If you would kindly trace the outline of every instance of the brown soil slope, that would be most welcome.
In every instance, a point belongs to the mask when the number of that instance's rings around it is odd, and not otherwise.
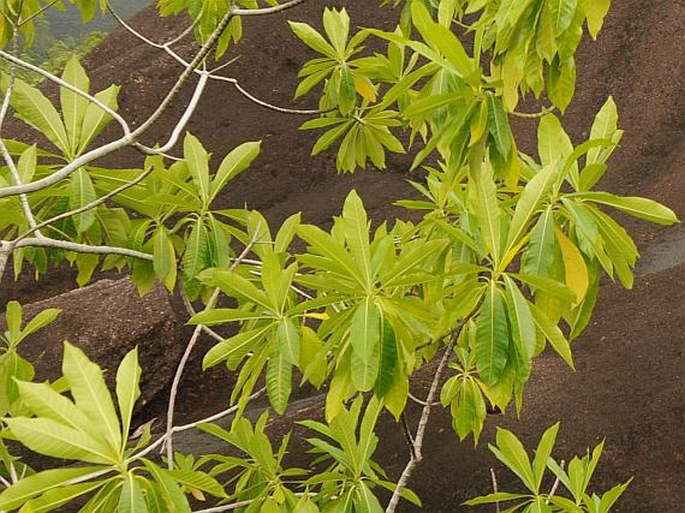
[[[681,428],[684,418],[683,353],[685,326],[682,285],[685,266],[640,279],[632,293],[608,284],[603,291],[594,324],[576,347],[578,372],[574,375],[552,357],[543,359],[529,391],[522,421],[505,420],[532,445],[548,425],[561,418],[560,454],[579,451],[607,436],[607,456],[598,476],[601,487],[636,475],[636,479],[617,512],[682,512],[685,440]],[[605,181],[606,188],[619,193],[645,195],[667,203],[681,215],[685,214],[685,182],[679,174],[685,163],[685,71],[682,57],[685,46],[685,7],[682,2],[626,0],[616,2],[597,43],[585,42],[579,52],[579,83],[576,99],[564,121],[577,142],[587,133],[593,116],[609,94],[616,98],[626,135]],[[327,225],[351,187],[357,188],[375,219],[392,217],[400,212],[389,203],[394,199],[412,194],[406,180],[407,158],[392,157],[387,173],[369,172],[340,177],[335,175],[333,154],[310,158],[312,135],[296,131],[301,119],[261,109],[243,98],[227,84],[212,84],[189,128],[219,156],[242,141],[264,138],[263,154],[222,200],[225,205],[242,205],[262,209],[274,224],[293,212],[302,210],[306,221]],[[119,29],[87,60],[95,88],[117,83],[123,86],[120,104],[129,118],[141,121],[167,92],[179,68],[161,52],[141,45],[132,37]],[[238,48],[243,57],[226,70],[258,97],[283,106],[289,105],[299,65],[311,55],[288,33],[284,15],[246,21],[246,41]],[[460,511],[458,504],[473,494],[489,492],[488,466],[494,463],[482,444],[476,452],[467,444],[457,444],[445,418],[435,419],[428,434],[435,437],[413,485],[424,499],[425,511]],[[355,24],[382,25],[389,16],[371,0],[336,2],[349,8]],[[143,34],[162,42],[179,30],[178,20],[162,22],[145,11],[133,23]],[[387,425],[389,440],[380,449],[395,478],[406,456],[394,425]],[[185,91],[146,142],[153,143],[170,128],[191,92]],[[324,2],[313,0],[288,13],[286,17],[317,23]],[[630,222],[631,232],[645,244],[660,230],[645,223]],[[193,416],[191,405],[205,392],[192,387],[194,393],[180,409]],[[112,163],[134,166],[139,156],[129,153]],[[531,147],[530,126],[520,126],[524,148]],[[483,441],[490,441],[497,418],[493,418]]]

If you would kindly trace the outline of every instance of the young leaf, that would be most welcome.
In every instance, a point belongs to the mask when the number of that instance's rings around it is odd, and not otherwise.
[[[140,396],[139,382],[141,377],[141,369],[138,363],[138,352],[137,347],[127,353],[127,354],[119,366],[116,377],[116,394],[122,422],[122,430],[123,440],[127,439],[129,431],[134,406],[137,400]]]
[[[282,415],[286,410],[292,387],[292,365],[286,361],[285,356],[279,351],[273,351],[267,365],[266,381],[267,393],[271,404],[278,415]]]
[[[76,154],[81,140],[81,133],[85,116],[88,108],[89,102],[87,99],[64,87],[60,88],[60,101],[69,142],[69,151],[72,156]],[[62,79],[82,91],[88,93],[90,89],[90,81],[83,68],[80,64],[77,57],[73,56],[68,62],[63,71]]]
[[[109,392],[105,384],[101,369],[87,358],[83,351],[67,342],[65,342],[64,356],[62,370],[77,407],[87,416],[115,454],[119,454],[122,444],[120,425]]]
[[[247,169],[260,152],[261,141],[245,142],[229,152],[222,162],[210,186],[210,194],[207,204],[211,203],[225,186],[229,182],[236,178],[242,172]]]
[[[380,316],[377,305],[367,297],[357,308],[352,319],[350,327],[350,335],[353,359],[352,372],[352,379],[358,390],[369,391],[374,385],[378,376],[379,364],[378,360],[380,339]]]

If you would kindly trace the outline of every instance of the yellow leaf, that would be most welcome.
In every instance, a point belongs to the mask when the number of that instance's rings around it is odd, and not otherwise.
[[[589,285],[589,279],[587,267],[583,258],[579,250],[573,242],[557,227],[555,230],[556,236],[561,248],[566,274],[566,284],[576,295],[576,301],[575,306],[582,302],[587,292]]]
[[[328,314],[324,312],[320,313],[316,312],[311,312],[304,314],[304,317],[309,318],[311,318],[321,320],[325,320],[329,319],[329,315]]]
[[[377,98],[377,93],[375,88],[372,82],[366,76],[354,74],[354,83],[356,91],[365,99],[370,102],[375,102]]]

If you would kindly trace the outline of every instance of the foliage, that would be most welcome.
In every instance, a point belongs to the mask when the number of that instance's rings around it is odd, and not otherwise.
[[[118,111],[118,85],[91,94],[90,79],[75,57],[67,63],[60,78],[45,75],[60,85],[59,106],[13,73],[3,75],[2,91],[16,118],[36,129],[45,138],[32,146],[3,137],[0,147],[6,166],[0,169],[0,278],[10,257],[17,275],[28,264],[39,276],[61,260],[76,265],[81,286],[99,269],[126,269],[142,294],[158,282],[204,308],[189,319],[195,330],[185,352],[189,355],[201,330],[221,325],[232,330],[204,355],[204,368],[223,364],[238,375],[225,416],[235,414],[230,430],[202,421],[175,427],[173,406],[184,363],[177,368],[165,433],[154,440],[148,431],[133,445],[128,441],[141,371],[134,350],[120,364],[115,392],[119,413],[96,365],[67,343],[60,386],[32,383],[33,370],[13,351],[26,333],[44,325],[55,313],[42,314],[22,329],[19,305],[10,302],[3,364],[4,424],[2,434],[43,455],[80,462],[77,466],[47,470],[19,480],[14,459],[2,448],[9,486],[0,495],[0,508],[48,512],[78,497],[88,496],[84,511],[190,511],[188,494],[201,501],[209,494],[222,508],[253,512],[382,512],[379,489],[393,493],[386,511],[393,512],[399,498],[420,503],[405,485],[418,461],[433,399],[450,411],[458,438],[480,437],[488,404],[504,411],[514,402],[519,413],[533,361],[548,345],[573,368],[572,342],[589,324],[603,273],[630,289],[638,252],[630,236],[607,212],[607,208],[666,226],[678,222],[672,210],[646,198],[618,196],[596,189],[621,138],[616,104],[610,97],[596,115],[587,141],[574,145],[555,110],[563,112],[573,96],[576,74],[573,56],[585,28],[596,38],[610,1],[558,0],[393,1],[401,10],[396,30],[363,29],[353,33],[346,9],[325,8],[320,31],[302,22],[290,21],[292,32],[317,55],[302,67],[296,95],[319,94],[319,109],[301,128],[322,131],[312,149],[313,155],[336,146],[339,172],[386,165],[386,152],[411,152],[426,178],[412,181],[421,199],[399,200],[399,205],[425,214],[417,224],[400,220],[373,227],[358,193],[351,191],[330,230],[302,223],[298,213],[273,230],[259,211],[217,208],[217,200],[259,155],[260,141],[239,144],[217,163],[186,126],[209,79],[225,79],[209,66],[240,42],[243,18],[271,15],[303,2],[159,0],[160,15],[188,13],[200,50],[186,63],[168,43],[162,47],[186,67],[153,114],[133,129]],[[557,433],[554,427],[544,435],[532,466],[519,441],[500,429],[495,454],[520,477],[533,496],[496,495],[474,501],[523,500],[529,511],[606,511],[627,484],[601,497],[585,492],[601,448],[584,459],[574,459],[567,469],[547,459]],[[288,436],[275,451],[266,433],[267,415],[252,423],[242,416],[263,378],[269,402],[277,414],[287,412],[295,376],[326,391],[325,423],[305,419],[302,426],[320,435],[307,440],[323,469],[292,469],[284,465]],[[393,483],[372,459],[378,440],[373,430],[383,408],[403,422],[411,376],[439,361],[416,433],[409,437],[410,460],[399,482]],[[28,66],[9,47],[21,37],[29,45],[41,1],[1,2],[0,55],[11,69]],[[530,92],[553,103],[530,117],[538,126],[537,156],[520,153],[510,123],[520,99]],[[198,75],[193,96],[167,139],[147,147],[138,141],[192,75]],[[228,443],[230,455],[184,455],[173,452],[173,433],[197,427]],[[146,155],[137,170],[96,167],[96,160],[130,146]],[[574,500],[541,494],[540,483],[547,467],[570,492]],[[77,0],[85,20],[107,6],[105,1]],[[166,468],[147,456],[164,443],[167,451]],[[104,141],[103,129],[114,120],[123,135]],[[368,53],[363,45],[370,37],[384,45],[385,52]],[[178,157],[170,154],[181,140]]]
[[[624,492],[632,479],[600,495],[588,492],[589,485],[603,450],[604,441],[581,457],[575,456],[564,470],[564,461],[560,463],[551,456],[559,429],[559,422],[545,431],[535,451],[535,456],[532,462],[519,439],[512,433],[502,428],[498,428],[495,446],[489,444],[489,449],[509,470],[513,472],[530,493],[526,494],[499,492],[469,500],[465,503],[469,505],[489,504],[516,501],[515,505],[509,507],[508,511],[537,512],[544,513],[559,512],[578,513],[582,512],[595,513],[607,513]],[[545,476],[548,470],[556,477],[552,488],[548,494],[541,491]],[[564,497],[556,492],[560,482],[572,498]]]

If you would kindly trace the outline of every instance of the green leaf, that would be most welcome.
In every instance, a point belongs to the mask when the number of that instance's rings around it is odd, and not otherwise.
[[[470,60],[464,48],[457,37],[447,28],[439,24],[434,22],[425,6],[422,2],[411,2],[411,9],[412,19],[416,27],[425,41],[442,53],[460,77],[466,77],[471,73],[472,65]]]
[[[553,249],[554,243],[554,217],[551,205],[545,211],[538,220],[532,232],[530,240],[522,258],[522,265],[523,273],[527,275],[536,276],[547,277],[554,257]]]
[[[378,376],[379,367],[380,321],[380,314],[377,306],[372,299],[368,298],[359,304],[352,318],[350,329],[353,361],[352,368],[352,379],[355,386],[358,390],[367,391],[373,387]]]
[[[0,495],[0,509],[5,510],[12,510],[19,507],[29,500],[57,487],[61,486],[65,483],[104,469],[103,467],[95,466],[88,466],[86,467],[52,469],[43,471],[23,478],[5,490]]]
[[[500,263],[501,219],[501,212],[497,198],[497,188],[493,178],[492,171],[489,167],[483,166],[477,173],[475,180],[477,192],[477,200],[475,205],[473,205],[484,241],[496,264]]]
[[[153,267],[156,276],[171,293],[174,289],[177,277],[177,266],[175,249],[168,230],[163,226],[158,226],[154,234],[153,239],[154,243],[153,248]]]
[[[655,201],[646,198],[638,197],[623,197],[604,192],[585,192],[574,195],[574,197],[613,207],[637,218],[653,222],[662,225],[670,225],[680,222],[675,213],[669,208]]]
[[[17,418],[5,419],[13,435],[24,445],[33,451],[45,455],[60,459],[76,460],[98,464],[112,465],[117,463],[118,455],[109,447],[84,432],[66,426],[53,420],[45,418]],[[98,426],[92,426],[95,430]]]
[[[112,117],[94,103],[90,103],[85,114],[81,131],[80,140],[80,144],[77,153],[80,154],[84,152],[90,144],[104,129],[111,121]],[[115,84],[104,90],[94,95],[101,102],[115,112],[118,108],[118,104],[117,99],[120,87]]]
[[[69,150],[72,156],[76,154],[81,141],[81,133],[84,119],[90,102],[87,99],[64,87],[60,87],[60,101],[66,130],[70,144]],[[61,78],[66,82],[72,85],[87,94],[90,89],[90,81],[79,61],[77,57],[73,56],[68,62],[65,67]]]
[[[207,228],[202,218],[199,216],[193,224],[185,246],[183,257],[183,273],[186,279],[193,279],[203,270],[210,265],[210,242]]]
[[[348,194],[343,207],[343,223],[345,237],[353,259],[360,270],[365,282],[366,286],[370,287],[374,277],[371,271],[371,259],[369,245],[369,222],[362,201],[354,189]]]
[[[24,381],[18,381],[17,385],[22,399],[27,408],[36,416],[53,420],[73,429],[86,432],[92,436],[97,438],[97,430],[95,430],[91,420],[66,397],[55,391],[51,386],[46,383],[35,383]]]
[[[497,427],[496,446],[489,445],[489,448],[497,458],[519,477],[525,486],[531,491],[535,492],[535,479],[529,458],[523,445],[513,433],[505,429]]]
[[[531,364],[530,363],[535,353],[536,341],[537,336],[535,323],[530,310],[529,304],[513,280],[506,275],[504,278],[507,286],[507,309],[511,326],[512,337],[516,348],[516,354],[521,357],[516,360],[521,363],[524,374],[516,376],[523,380],[527,379],[530,373]]]
[[[473,506],[485,504],[495,504],[497,503],[528,498],[528,495],[518,494],[506,492],[498,492],[482,496],[469,500],[463,503],[469,506]]]
[[[267,393],[271,404],[277,414],[282,415],[286,410],[292,387],[292,365],[286,361],[286,357],[279,351],[273,351],[267,364],[266,381]]]
[[[336,51],[324,38],[324,37],[310,26],[304,23],[289,21],[289,24],[294,34],[308,46],[317,52],[326,56],[332,59],[336,59]]]
[[[556,440],[560,425],[560,423],[558,422],[545,431],[538,444],[533,462],[533,473],[535,477],[535,494],[539,493],[539,490],[542,483],[548,460],[550,456]]]
[[[65,154],[69,154],[69,144],[65,126],[56,109],[40,90],[27,84],[20,79],[16,79],[11,104],[16,112],[16,116],[36,129]]]
[[[557,56],[549,67],[548,95],[553,104],[560,109],[563,113],[570,103],[575,93],[576,73],[576,65],[572,56],[562,62]]]
[[[69,210],[76,210],[93,202],[97,197],[93,183],[87,171],[83,168],[80,168],[71,176],[69,188],[70,193],[69,202]],[[71,217],[79,234],[86,232],[93,224],[96,218],[96,213],[95,209],[91,209]]]
[[[477,444],[487,412],[485,402],[480,389],[474,380],[469,379],[464,381],[458,392],[458,401],[455,409],[452,410],[454,417],[453,425],[458,435],[462,441],[472,432],[474,436],[474,443]]]
[[[30,320],[22,330],[22,338],[41,330],[53,322],[59,316],[62,311],[61,309],[50,308],[42,311]]]
[[[39,498],[30,501],[22,508],[21,512],[42,513],[52,511],[84,495],[92,492],[103,485],[103,481],[94,481],[75,484],[49,490]]]
[[[278,310],[269,300],[268,296],[249,281],[235,273],[230,271],[213,270],[199,274],[199,279],[206,284],[220,287],[223,292],[230,296],[245,300],[258,306],[270,313],[272,313]]]
[[[116,513],[147,513],[148,510],[143,493],[137,478],[132,472],[128,472],[124,477],[124,481],[118,506]]]
[[[210,186],[210,196],[207,203],[211,203],[225,186],[229,182],[236,178],[242,172],[249,167],[260,152],[261,141],[253,141],[244,143],[232,150],[223,160]]]
[[[62,370],[77,407],[87,416],[112,450],[114,454],[118,454],[122,446],[122,440],[119,422],[108,390],[105,383],[101,369],[87,358],[83,351],[67,342],[65,342],[64,356]]]
[[[506,316],[505,303],[501,292],[492,281],[477,319],[476,344],[476,363],[479,374],[486,385],[492,386],[498,383],[502,376],[507,362],[509,341],[509,329]]]
[[[389,392],[392,387],[393,383],[396,379],[404,379],[404,376],[397,372],[398,361],[398,352],[395,331],[386,316],[383,316],[383,321],[381,326],[379,367],[378,376],[374,386],[374,391],[377,396],[382,398]]]
[[[547,166],[538,172],[525,187],[517,202],[515,211],[510,226],[507,246],[509,248],[507,252],[516,245],[519,240],[524,236],[527,230],[529,223],[533,218],[549,195],[556,177],[555,167]],[[549,224],[550,219],[546,219],[545,223]],[[545,226],[541,227],[544,231]],[[550,216],[549,212],[546,216]]]
[[[175,469],[170,471],[164,471],[177,482],[186,487],[192,488],[206,492],[216,497],[225,498],[226,494],[222,486],[212,477],[206,473],[194,470]]]
[[[143,459],[143,463],[150,474],[158,484],[158,493],[161,497],[169,511],[177,513],[190,513],[191,509],[185,496],[181,489],[173,478],[169,475],[169,471],[161,468],[149,460]]]
[[[543,311],[536,306],[532,304],[530,306],[533,317],[538,327],[555,350],[571,368],[575,370],[570,346],[568,341],[557,325],[550,321]]]
[[[199,140],[191,134],[187,132],[184,142],[184,158],[194,183],[198,190],[198,195],[202,200],[204,205],[208,205],[210,201],[210,196],[209,155],[204,148]]]
[[[127,437],[130,427],[134,406],[141,394],[139,386],[141,375],[141,368],[138,363],[138,350],[136,346],[133,350],[129,351],[119,366],[116,376],[116,394],[122,422],[122,432],[124,441]],[[126,447],[122,446],[122,450]]]
[[[21,327],[23,320],[23,312],[20,303],[16,301],[10,301],[7,305],[5,314],[9,336],[12,339],[19,339],[21,332]]]
[[[569,137],[565,131],[560,121],[555,115],[550,113],[542,117],[538,126],[538,151],[542,164],[546,166],[553,165],[565,161],[566,158],[573,153],[573,145]]]
[[[570,26],[575,14],[578,0],[549,0],[552,13],[552,19],[556,34],[561,35]]]
[[[299,332],[295,323],[292,319],[284,318],[279,321],[277,335],[279,352],[286,362],[292,365],[298,365],[300,358],[300,347]]]
[[[273,329],[273,325],[269,324],[264,327],[242,332],[213,346],[205,355],[203,359],[203,370],[216,365],[222,361],[227,360],[229,369],[234,370],[242,360],[253,348],[255,345],[265,337],[267,333]]]
[[[499,153],[504,156],[508,156],[512,148],[513,135],[510,127],[509,118],[501,98],[496,97],[492,94],[487,94],[488,110],[488,120],[489,132],[493,137]]]

